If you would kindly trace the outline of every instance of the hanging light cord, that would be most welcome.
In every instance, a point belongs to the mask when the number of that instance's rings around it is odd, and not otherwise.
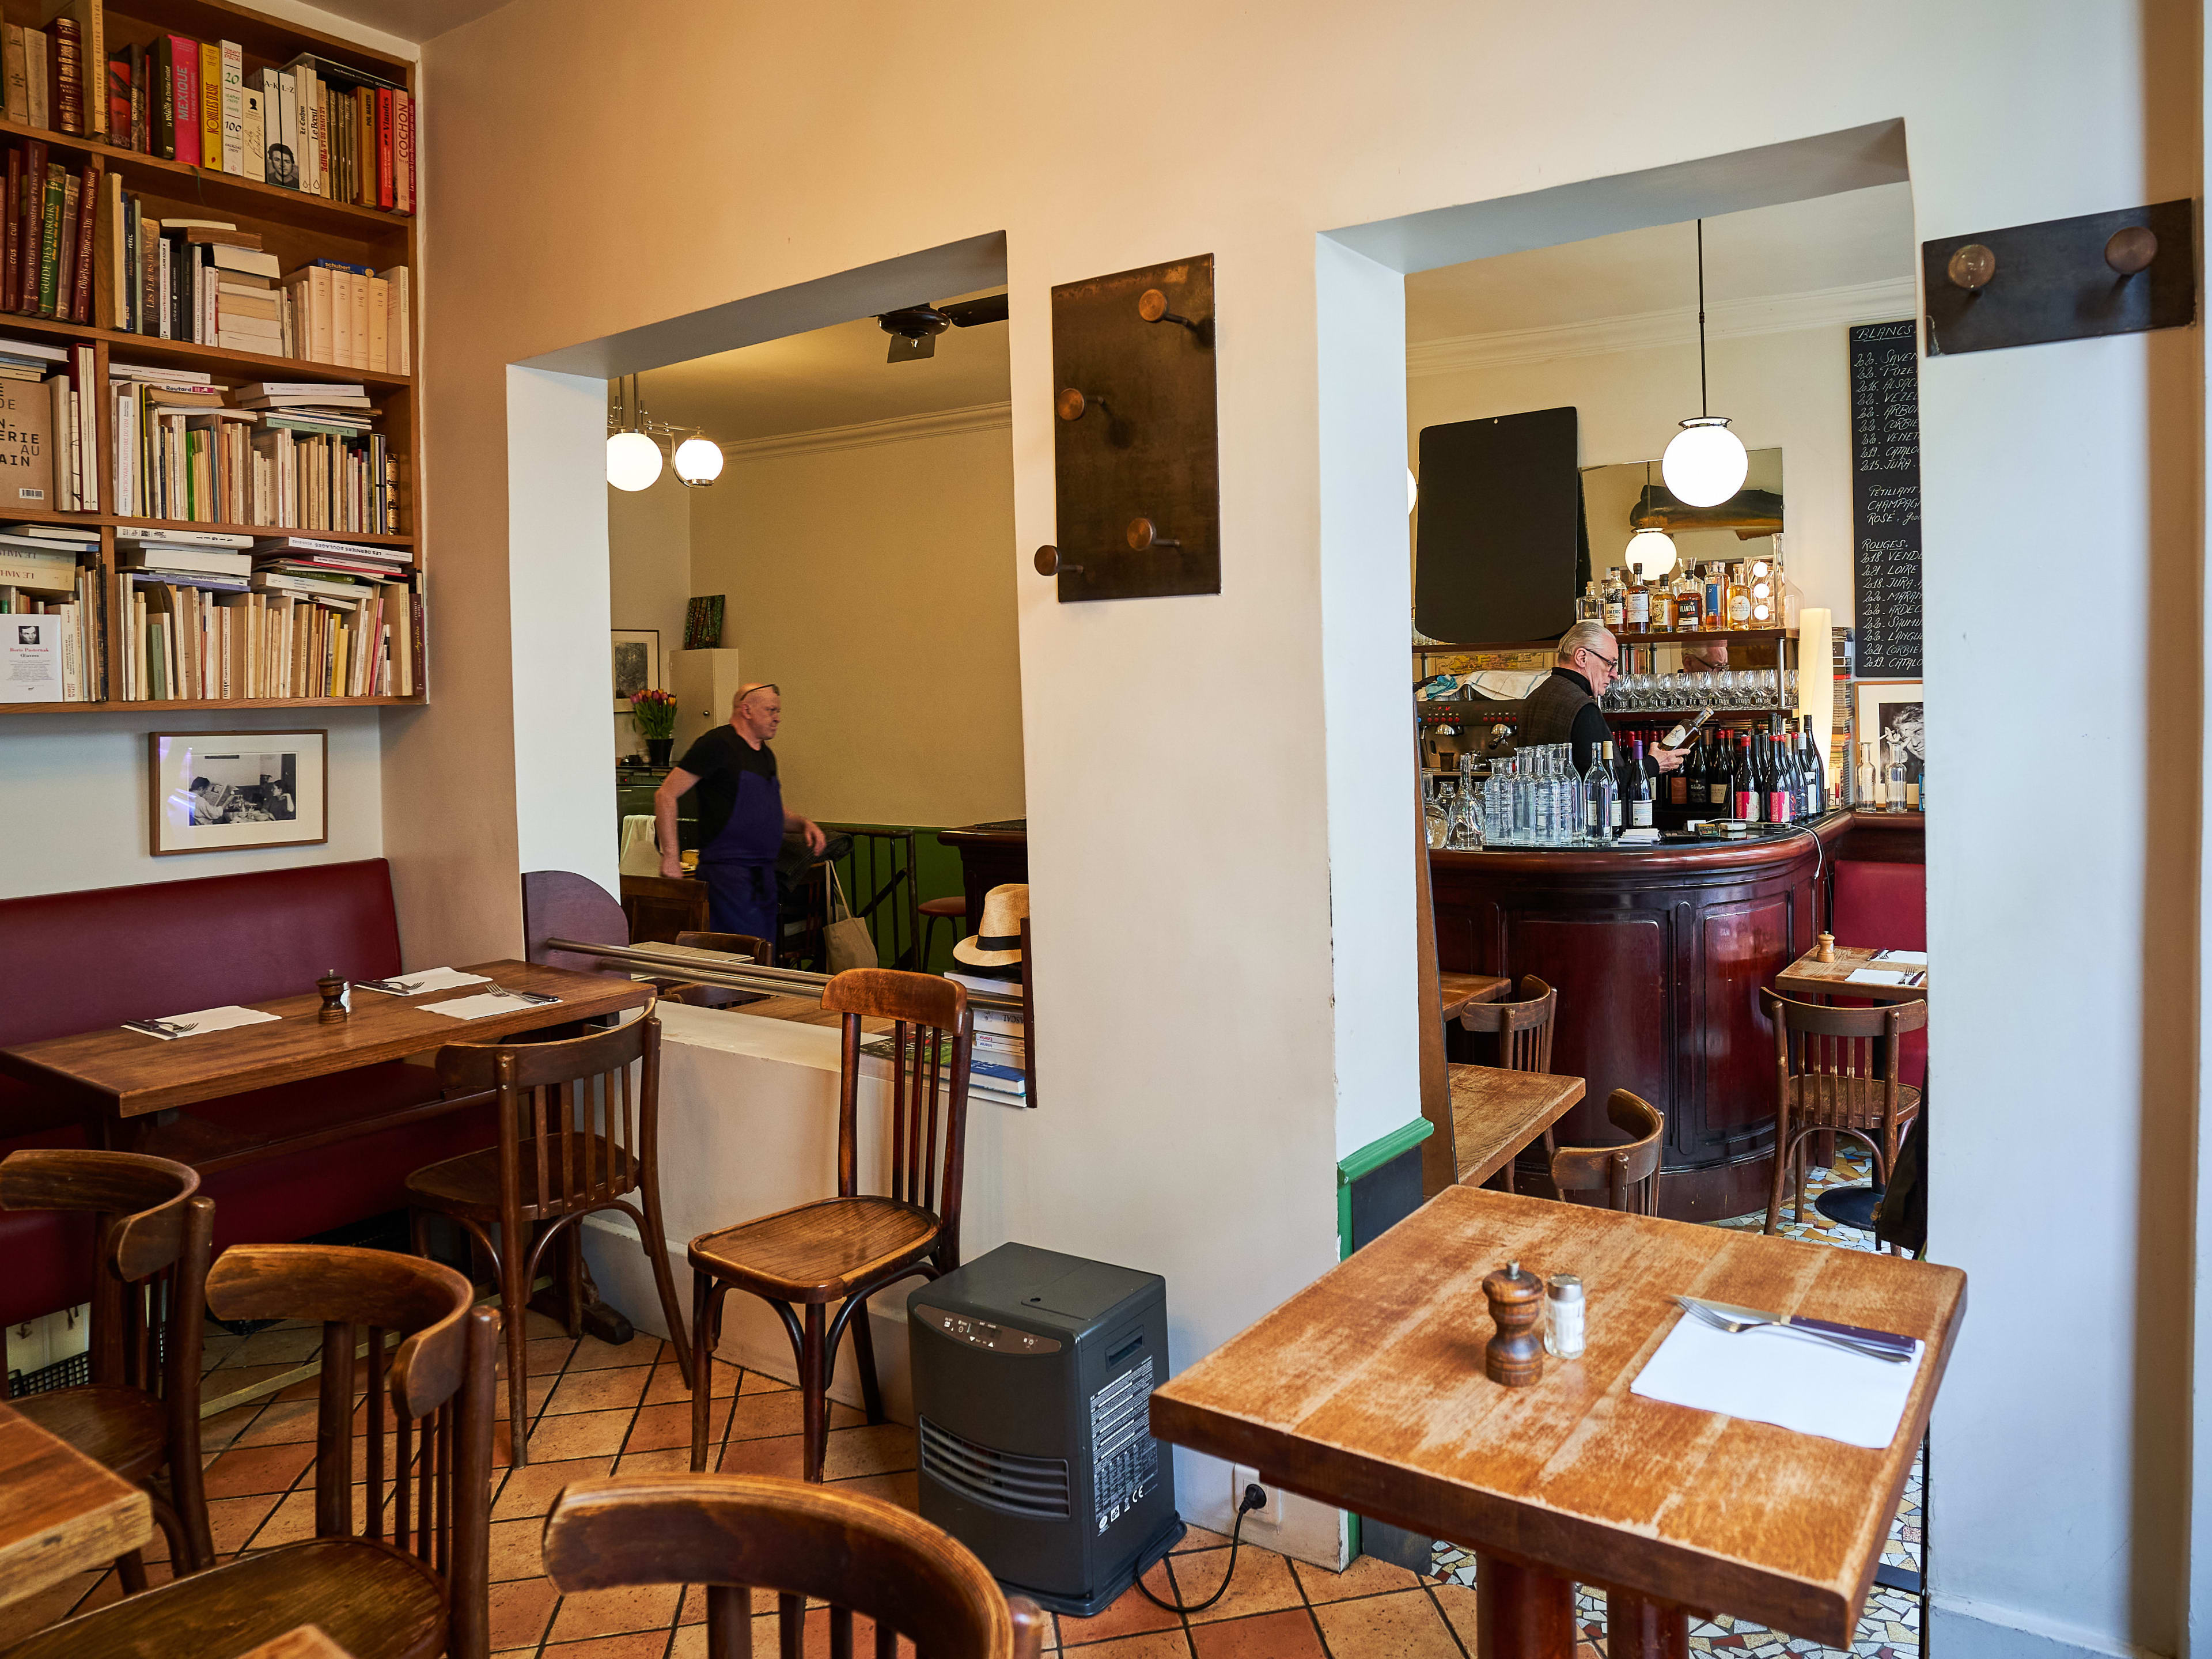
[[[1705,314],[1705,278],[1703,261],[1702,217],[1696,222],[1698,308],[1698,315],[1699,336],[1701,400],[1701,416],[1710,417],[1709,398],[1706,382]]]

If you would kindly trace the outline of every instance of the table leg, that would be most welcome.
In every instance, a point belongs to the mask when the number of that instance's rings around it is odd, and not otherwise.
[[[1685,1607],[1618,1590],[1607,1591],[1607,1659],[1688,1659],[1688,1613]]]
[[[1477,1659],[1571,1659],[1575,1638],[1573,1585],[1566,1579],[1484,1554],[1477,1556]]]

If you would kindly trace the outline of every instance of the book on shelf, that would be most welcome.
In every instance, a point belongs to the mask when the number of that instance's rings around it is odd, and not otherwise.
[[[0,550],[0,616],[41,620],[0,624],[0,702],[95,702],[105,696],[105,579],[98,564],[82,564],[74,552],[38,559],[21,549]]]
[[[49,507],[53,501],[53,436],[50,397],[42,386],[35,389],[19,381],[0,381],[0,507]]]
[[[137,569],[125,572],[124,699],[132,701],[408,696],[420,685],[420,596],[404,575],[329,593],[264,586],[258,576],[250,587]]]

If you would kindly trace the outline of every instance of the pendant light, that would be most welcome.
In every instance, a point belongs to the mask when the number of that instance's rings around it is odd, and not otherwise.
[[[1630,539],[1624,556],[1626,563],[1638,569],[1647,580],[1664,576],[1674,569],[1678,557],[1677,548],[1670,536],[1656,527],[1648,526],[1637,529]],[[1650,510],[1650,465],[1646,463],[1647,483],[1644,504],[1646,512]]]
[[[1707,389],[1702,218],[1697,222],[1697,246],[1701,415],[1680,422],[1681,431],[1669,442],[1662,459],[1662,472],[1670,491],[1684,504],[1698,507],[1714,506],[1730,499],[1741,489],[1747,472],[1747,455],[1741,441],[1729,428],[1728,417],[1710,415]]]
[[[713,483],[721,472],[725,457],[719,446],[699,432],[696,432],[678,446],[672,458],[672,465],[679,483],[688,487],[702,487]]]
[[[611,425],[619,419],[621,425],[606,438],[606,477],[611,486],[633,494],[647,489],[659,478],[664,461],[659,444],[641,427],[635,378],[632,377],[628,411],[611,418]],[[621,383],[617,381],[618,408],[622,399]]]

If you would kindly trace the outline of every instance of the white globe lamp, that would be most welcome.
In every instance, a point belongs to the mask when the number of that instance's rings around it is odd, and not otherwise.
[[[1407,481],[1408,506],[1407,509],[1409,517],[1415,509],[1418,502],[1418,484],[1417,477],[1409,466],[1407,471]]]
[[[639,431],[617,432],[607,438],[607,479],[611,487],[634,493],[648,489],[659,477],[664,462],[659,447],[652,438]]]
[[[1741,489],[1747,472],[1747,455],[1742,442],[1729,428],[1728,418],[1704,416],[1682,421],[1680,432],[1668,443],[1662,459],[1662,472],[1668,489],[1681,503],[1696,507],[1715,506],[1729,500]]]
[[[1673,570],[1677,562],[1677,549],[1671,538],[1657,529],[1645,528],[1638,531],[1631,538],[1624,556],[1627,565],[1638,568],[1646,580],[1662,577]]]
[[[672,458],[674,470],[680,483],[688,486],[706,486],[715,481],[723,468],[724,456],[720,447],[702,435],[695,434],[683,441],[677,448]]]

